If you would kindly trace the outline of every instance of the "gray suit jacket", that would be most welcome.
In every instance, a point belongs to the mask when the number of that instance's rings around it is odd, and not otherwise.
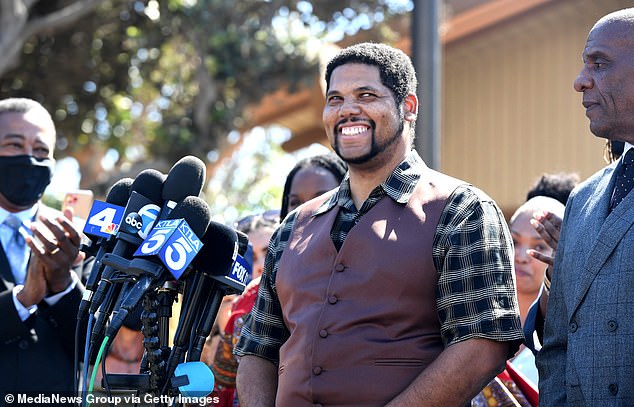
[[[612,164],[598,172],[576,188],[568,200],[553,272],[552,288],[546,317],[543,347],[537,357],[539,373],[540,406],[634,406],[634,192],[630,193],[613,212],[609,213],[609,205],[614,183],[613,175],[616,164]]]

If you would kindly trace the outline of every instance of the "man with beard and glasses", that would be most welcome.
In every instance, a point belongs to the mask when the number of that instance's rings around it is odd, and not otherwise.
[[[51,116],[39,103],[29,99],[0,99],[0,316],[0,394],[4,401],[6,393],[17,397],[17,392],[44,393],[50,394],[73,391],[74,372],[73,367],[74,338],[77,309],[84,289],[74,271],[82,261],[79,255],[80,233],[68,219],[71,213],[63,214],[43,205],[39,200],[51,179],[54,163],[53,155],[56,133]]]
[[[339,187],[298,207],[288,215],[271,240],[255,306],[246,319],[235,354],[241,358],[236,379],[241,406],[299,406],[326,405],[349,406],[463,406],[503,369],[506,360],[514,354],[523,339],[514,282],[512,241],[503,215],[493,200],[471,185],[428,168],[412,147],[418,104],[415,72],[409,57],[399,50],[380,44],[362,43],[344,49],[328,63],[325,77],[327,86],[323,120],[327,136],[336,153],[347,163],[349,171]]]

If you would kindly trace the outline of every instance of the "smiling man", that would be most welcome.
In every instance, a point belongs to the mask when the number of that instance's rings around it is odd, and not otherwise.
[[[247,319],[235,354],[241,357],[238,373],[238,394],[242,406],[311,406],[315,405],[360,406],[463,406],[503,368],[506,359],[514,354],[523,338],[513,278],[512,243],[504,218],[495,203],[482,192],[460,181],[429,169],[412,148],[417,111],[416,78],[410,59],[401,51],[385,45],[365,43],[343,49],[329,64],[326,71],[327,92],[322,121],[333,149],[349,165],[349,172],[338,188],[308,202],[291,212],[271,240],[256,304]]]
[[[634,40],[634,7],[609,14],[599,20],[590,31],[583,53],[583,67],[574,82],[574,89],[583,94],[582,102],[590,122],[590,129],[595,136],[626,143],[622,157],[593,175],[574,189],[567,202],[552,273],[552,282],[544,329],[544,344],[536,359],[539,373],[540,406],[634,406],[634,352],[632,316],[634,312],[634,195],[630,192],[634,184]]]

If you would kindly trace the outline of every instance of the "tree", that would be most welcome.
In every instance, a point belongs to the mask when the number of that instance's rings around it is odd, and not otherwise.
[[[406,11],[411,5],[403,6],[403,1],[371,0],[319,0],[319,7],[313,8],[310,2],[286,0],[168,0],[164,1],[108,0],[98,2],[57,0],[53,1],[22,1],[22,20],[27,13],[26,21],[36,21],[39,15],[48,15],[76,3],[100,3],[94,11],[64,31],[44,32],[16,41],[24,44],[20,66],[0,76],[0,91],[3,95],[23,95],[38,99],[53,112],[59,132],[58,156],[72,155],[79,161],[82,173],[82,186],[91,188],[100,183],[106,186],[121,175],[106,175],[101,158],[111,158],[112,172],[135,171],[135,164],[152,162],[154,167],[165,172],[172,163],[188,153],[206,160],[210,152],[223,150],[230,131],[248,127],[248,118],[244,116],[246,106],[256,102],[266,93],[286,85],[291,89],[315,77],[317,60],[310,58],[309,38],[326,35],[333,27],[366,28],[381,20],[386,13]],[[10,19],[5,3],[12,3],[2,0],[4,21]],[[37,11],[42,7],[48,7],[48,11]]]
[[[47,1],[25,0],[0,0],[0,55],[4,55],[0,62],[0,75],[17,66],[19,61],[19,54],[26,40],[34,35],[47,32],[51,33],[64,27],[91,13],[100,1],[96,0],[85,0],[65,1],[53,0]]]

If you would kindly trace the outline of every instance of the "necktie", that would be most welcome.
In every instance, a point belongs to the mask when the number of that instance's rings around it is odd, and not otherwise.
[[[619,168],[615,183],[614,192],[611,203],[611,209],[613,210],[626,196],[634,186],[634,148],[630,148],[624,157],[622,162]]]
[[[26,265],[28,257],[25,240],[19,231],[21,224],[20,219],[13,215],[9,215],[3,224],[7,226],[12,230],[12,235],[5,252],[7,258],[11,266],[13,274],[17,284],[21,284],[24,282],[17,280],[22,280],[26,273]]]

